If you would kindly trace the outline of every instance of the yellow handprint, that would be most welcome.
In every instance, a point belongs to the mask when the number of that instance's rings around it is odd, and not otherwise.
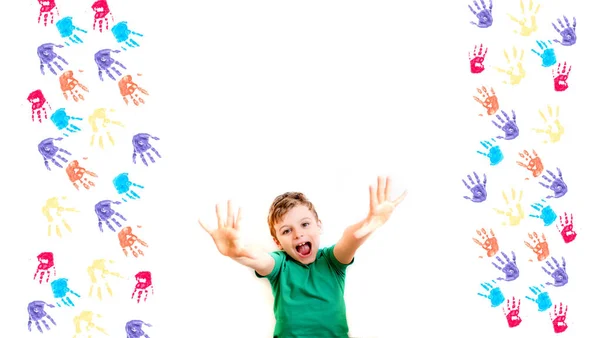
[[[498,72],[504,73],[508,75],[509,79],[508,81],[504,80],[503,83],[507,84],[516,85],[520,83],[522,79],[526,76],[526,73],[522,63],[524,55],[524,51],[522,48],[520,51],[520,56],[517,47],[513,46],[512,51],[512,59],[509,55],[508,51],[505,49],[503,53],[509,68],[504,69],[499,67],[494,67]]]
[[[515,22],[520,26],[520,30],[515,30],[514,32],[521,35],[526,37],[537,31],[538,27],[536,17],[541,5],[539,4],[534,8],[534,4],[533,0],[529,0],[529,5],[526,13],[525,6],[523,0],[520,0],[521,18],[519,19],[512,15],[508,14],[510,19]]]
[[[106,263],[115,263],[111,260],[107,261],[106,259],[98,259],[93,261],[91,265],[87,269],[88,274],[91,280],[91,284],[89,293],[89,297],[93,297],[94,289],[95,288],[98,299],[102,301],[102,287],[97,284],[101,284],[100,283],[99,279],[103,281],[105,285],[104,285],[109,295],[111,296],[113,295],[111,287],[106,279],[107,275],[111,275],[120,278],[125,278],[118,273],[110,271],[106,266]],[[96,277],[96,272],[99,272],[99,278]]]
[[[533,128],[534,131],[539,134],[546,134],[550,140],[544,140],[543,143],[554,143],[559,142],[561,138],[565,131],[563,126],[558,119],[559,115],[559,111],[560,107],[558,105],[555,109],[555,114],[554,116],[553,111],[550,105],[548,105],[548,116],[546,116],[540,108],[539,113],[543,121],[546,126],[546,129],[537,128]]]
[[[83,310],[79,315],[75,316],[73,320],[75,327],[75,334],[72,338],[79,338],[82,333],[87,335],[88,338],[92,338],[92,329],[98,331],[108,336],[109,335],[104,328],[97,326],[93,321],[94,317],[101,318],[103,317],[99,314],[95,314],[93,311]],[[82,321],[85,325],[85,331],[82,330]]]
[[[508,220],[508,224],[512,226],[517,226],[524,219],[525,215],[524,211],[521,205],[521,201],[523,196],[523,190],[519,191],[518,198],[516,192],[514,188],[511,190],[512,204],[509,200],[507,196],[506,191],[502,191],[503,198],[507,206],[507,210],[502,210],[495,208],[494,209],[497,213],[506,216]],[[503,222],[503,225],[507,225],[507,222]]]
[[[73,232],[70,226],[67,222],[62,216],[62,212],[79,212],[74,208],[66,208],[61,206],[59,202],[59,197],[52,197],[47,200],[45,204],[42,208],[42,213],[46,218],[48,222],[48,236],[52,236],[52,228],[54,225],[56,235],[60,238],[62,238],[62,233],[59,225],[59,221],[54,218],[51,211],[52,209],[56,209],[54,213],[57,218],[60,218],[60,223],[65,227],[68,232]],[[65,200],[68,198],[64,196],[60,198],[60,199]]]
[[[99,135],[101,133],[100,129],[104,129],[104,132],[109,142],[113,145],[115,144],[114,140],[112,136],[108,130],[108,125],[110,124],[119,126],[124,127],[123,123],[116,121],[111,120],[106,117],[107,109],[105,108],[98,108],[93,111],[93,113],[88,117],[88,121],[91,126],[93,134],[91,138],[91,146],[94,146],[97,134],[98,135],[98,140],[98,144],[101,149],[104,149],[104,135]],[[110,109],[109,112],[114,112],[114,109]]]

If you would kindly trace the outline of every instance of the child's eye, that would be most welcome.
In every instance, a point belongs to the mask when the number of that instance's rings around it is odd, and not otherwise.
[[[304,223],[302,225],[305,227],[307,227],[311,224],[308,223]]]
[[[284,234],[284,235],[288,233],[290,231],[288,230],[284,230],[282,234]]]

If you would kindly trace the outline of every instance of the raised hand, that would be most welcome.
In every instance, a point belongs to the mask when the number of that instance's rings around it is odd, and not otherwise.
[[[366,221],[362,227],[355,232],[355,238],[361,238],[373,232],[387,222],[395,209],[405,198],[408,192],[404,191],[401,196],[392,201],[390,197],[391,189],[391,179],[389,176],[384,183],[383,177],[379,176],[378,181],[377,190],[371,185],[369,186],[370,196],[370,210]]]
[[[542,267],[543,271],[547,274],[553,278],[553,282],[546,282],[546,285],[552,285],[556,287],[561,287],[567,285],[569,279],[566,270],[566,262],[564,257],[562,257],[562,266],[555,257],[551,257],[551,259],[554,263],[554,265],[547,259],[546,263],[549,269],[543,266]]]
[[[478,22],[471,21],[471,24],[475,25],[480,28],[486,28],[490,27],[493,23],[493,19],[492,12],[493,5],[492,0],[489,0],[489,7],[485,4],[484,0],[479,0],[481,3],[481,7],[477,2],[477,0],[473,0],[473,2],[475,9],[470,5],[468,6],[470,10],[477,18]]]
[[[520,275],[519,269],[518,269],[516,261],[516,256],[513,250],[512,255],[512,259],[508,257],[507,253],[501,252],[501,254],[504,258],[504,260],[498,256],[495,257],[499,264],[492,262],[492,265],[502,272],[506,277],[499,277],[498,280],[503,280],[508,282],[516,280]]]
[[[486,251],[486,255],[491,258],[498,252],[499,248],[498,242],[492,228],[490,231],[489,236],[484,227],[480,230],[475,231],[480,238],[481,239],[472,238],[474,242]],[[481,255],[480,258],[484,258]]]
[[[556,19],[561,27],[561,29],[558,28],[554,22],[552,25],[557,32],[561,35],[561,40],[554,39],[554,43],[555,42],[559,43],[564,46],[571,46],[575,44],[577,40],[576,29],[576,19],[577,18],[573,17],[573,22],[572,27],[567,17],[564,14],[563,17],[565,24],[564,25],[560,18]]]
[[[463,178],[462,182],[470,192],[471,192],[472,196],[464,196],[465,199],[470,200],[475,203],[481,203],[487,199],[487,193],[486,189],[487,179],[486,174],[483,174],[483,181],[481,181],[477,173],[473,172],[475,178],[474,182],[472,175],[467,175],[467,179],[470,181],[471,185],[469,185]]]
[[[567,243],[567,244],[571,242],[576,238],[577,234],[574,230],[573,221],[573,216],[571,213],[570,217],[565,211],[564,218],[561,216],[559,217],[560,221],[560,226],[558,223],[556,226],[562,237],[565,243]]]
[[[244,245],[241,240],[239,227],[241,220],[241,208],[238,208],[237,216],[235,217],[231,200],[227,201],[227,216],[226,221],[222,219],[220,207],[217,203],[216,208],[217,222],[218,226],[215,230],[208,227],[199,219],[198,222],[203,229],[211,236],[220,253],[225,256],[233,258],[240,258],[242,257],[253,258],[252,254]]]
[[[513,328],[518,326],[522,321],[519,315],[521,302],[519,298],[517,301],[513,295],[512,300],[512,304],[509,298],[506,303],[506,308],[502,308],[507,321],[509,328]]]

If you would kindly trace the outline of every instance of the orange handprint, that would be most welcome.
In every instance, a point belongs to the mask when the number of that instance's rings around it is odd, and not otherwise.
[[[96,173],[90,171],[81,166],[77,160],[73,160],[67,165],[66,172],[70,180],[73,184],[76,189],[79,190],[79,186],[78,183],[82,185],[87,189],[94,186],[96,184],[87,178],[83,176],[87,175],[86,174],[92,177],[98,177]],[[88,158],[83,158],[84,161]]]
[[[492,228],[490,231],[489,236],[484,227],[480,230],[475,231],[480,238],[480,240],[473,238],[473,241],[486,251],[488,257],[493,257],[498,252],[499,248],[497,240]],[[479,256],[479,258],[483,258],[483,256]]]
[[[79,87],[85,92],[89,92],[88,88],[80,83],[74,76],[73,71],[69,70],[63,73],[59,78],[60,87],[66,100],[68,100],[70,95],[75,102],[85,99],[82,93],[76,88]],[[69,92],[69,94],[66,93]]]
[[[132,75],[126,75],[119,80],[118,84],[121,95],[124,101],[128,106],[129,102],[130,98],[137,107],[140,103],[143,104],[145,103],[144,99],[138,95],[137,91],[145,95],[149,95],[148,91],[137,85],[132,79]],[[139,77],[142,74],[138,74]]]
[[[537,232],[528,233],[528,237],[533,241],[530,243],[526,241],[524,242],[526,246],[534,252],[537,256],[537,260],[541,262],[548,258],[549,254],[549,248],[544,233],[541,234],[541,240],[538,236]],[[531,258],[529,261],[533,261]]]
[[[118,234],[118,238],[123,251],[126,257],[128,254],[128,249],[133,255],[136,259],[139,255],[144,255],[143,251],[136,245],[136,242],[145,247],[148,247],[147,243],[146,243],[134,234],[132,232],[132,227],[128,226],[122,229]],[[138,225],[137,227],[139,228],[143,227]]]
[[[474,100],[484,107],[486,109],[487,115],[494,115],[498,111],[499,107],[498,99],[495,92],[493,88],[490,88],[490,93],[485,86],[480,87],[482,88],[477,88],[477,91],[481,97],[473,96]],[[484,114],[480,113],[479,116],[484,116]]]
[[[540,176],[544,170],[544,167],[540,157],[538,155],[535,150],[532,150],[532,156],[527,150],[523,150],[523,152],[519,152],[520,157],[528,163],[526,164],[520,161],[517,161],[517,164],[525,168],[531,172],[534,178]]]

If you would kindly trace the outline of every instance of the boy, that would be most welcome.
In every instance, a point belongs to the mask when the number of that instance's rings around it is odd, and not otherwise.
[[[229,202],[226,222],[221,217],[219,205],[216,206],[218,229],[209,229],[199,220],[200,225],[211,235],[220,253],[233,259],[241,264],[254,269],[257,277],[269,279],[274,297],[274,312],[276,320],[273,338],[295,338],[348,337],[348,329],[344,296],[346,267],[353,263],[356,250],[361,246],[373,231],[387,222],[396,207],[406,197],[406,191],[394,201],[390,200],[391,180],[378,177],[378,185],[376,190],[370,185],[370,211],[365,219],[347,228],[340,239],[335,245],[320,249],[321,222],[313,205],[302,193],[289,192],[276,197],[271,206],[268,217],[268,222],[271,234],[280,251],[270,253],[242,245],[239,235],[239,226],[241,218],[241,208],[235,218],[230,200]]]

